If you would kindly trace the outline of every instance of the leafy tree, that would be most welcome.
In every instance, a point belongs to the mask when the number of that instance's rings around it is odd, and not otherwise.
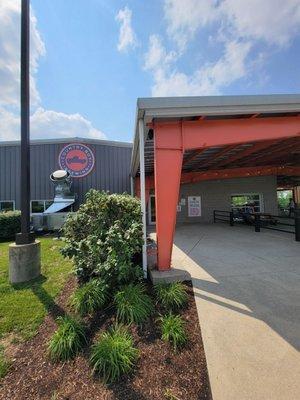
[[[277,191],[277,195],[278,203],[280,209],[287,209],[290,201],[290,198],[292,198],[292,191],[290,190],[279,190],[281,191]]]

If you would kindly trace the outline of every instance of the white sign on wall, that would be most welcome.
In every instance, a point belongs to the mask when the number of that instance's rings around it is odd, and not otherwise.
[[[201,215],[201,197],[199,196],[188,196],[188,217],[200,217]]]

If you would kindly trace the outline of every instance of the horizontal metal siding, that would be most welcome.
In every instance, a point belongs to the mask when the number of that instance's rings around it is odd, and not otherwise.
[[[87,143],[88,147],[94,152],[95,159],[95,163],[93,171],[85,177],[73,179],[73,188],[78,197],[77,204],[82,202],[87,191],[92,188],[118,193],[126,192],[130,193],[130,169],[131,147],[115,146]],[[49,178],[50,174],[55,170],[59,168],[58,157],[61,150],[68,143],[38,144],[31,146],[31,199],[42,199],[40,200],[52,199],[54,195],[53,185]],[[20,146],[0,146],[0,200],[16,200],[16,208],[20,208]]]
[[[196,183],[182,184],[180,188],[179,201],[183,198],[186,200],[185,205],[181,207],[181,211],[177,213],[177,223],[198,222],[213,222],[213,212],[215,209],[220,210],[225,210],[229,211],[231,208],[231,195],[245,193],[259,193],[263,195],[264,211],[276,215],[278,211],[277,204],[277,180],[276,176],[261,176],[259,177],[252,177],[229,179],[205,181]],[[188,196],[201,196],[202,217],[188,217]]]
[[[18,201],[20,194],[20,148],[17,146],[11,146],[1,147],[0,145],[0,200],[13,200],[17,203],[16,208],[18,205]]]

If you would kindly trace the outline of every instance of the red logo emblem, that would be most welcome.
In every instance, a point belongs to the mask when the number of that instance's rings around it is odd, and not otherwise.
[[[83,177],[90,173],[94,166],[94,155],[90,148],[85,145],[76,143],[71,143],[73,144],[66,145],[61,151],[59,155],[59,162],[60,168],[68,171],[72,177]]]

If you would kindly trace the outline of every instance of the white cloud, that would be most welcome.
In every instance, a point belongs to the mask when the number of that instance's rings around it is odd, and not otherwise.
[[[218,15],[217,9],[215,7],[216,1],[212,0],[164,0],[164,13],[167,24],[167,32],[172,39],[176,42],[180,50],[184,49],[190,39],[192,39],[199,28],[204,26],[216,19]]]
[[[20,1],[5,0],[1,0],[0,15],[0,83],[1,90],[0,93],[0,105],[19,105],[20,75]],[[34,106],[40,101],[39,94],[36,87],[35,74],[37,71],[39,58],[45,54],[45,47],[43,42],[37,29],[37,21],[31,8],[30,19],[31,29],[30,38],[31,42],[30,63],[31,102]]]
[[[40,107],[31,115],[31,139],[55,138],[68,137],[86,137],[98,139],[105,139],[105,134],[92,126],[91,122],[79,114],[67,114],[50,110],[46,110]],[[20,121],[19,116],[0,107],[0,140],[14,140],[20,138]]]
[[[116,16],[116,21],[120,22],[120,28],[118,46],[117,44],[118,51],[123,52],[128,51],[129,48],[135,48],[137,45],[137,39],[134,31],[131,24],[132,14],[132,12],[127,6],[122,9],[121,8]]]
[[[246,0],[164,0],[164,15],[166,23],[166,31],[173,44],[173,49],[167,51],[164,46],[160,37],[153,35],[149,37],[149,47],[145,57],[144,69],[151,71],[153,77],[152,96],[200,95],[221,94],[223,89],[239,79],[248,76],[254,69],[262,68],[269,46],[280,48],[288,45],[294,37],[300,33],[300,0]],[[194,43],[202,32],[210,38],[210,46],[214,41],[218,41],[218,47],[223,46],[222,54],[214,61],[207,61],[203,64],[189,73],[178,69],[180,57],[187,56],[186,52],[190,43]],[[264,52],[258,51],[256,46],[259,42],[263,42],[265,46]],[[214,29],[214,35],[205,28]],[[201,49],[193,58],[201,55]],[[267,79],[263,71],[260,75]],[[250,50],[253,57],[249,58]]]
[[[0,15],[0,129],[0,140],[12,140],[20,138],[20,23],[20,8],[21,2],[16,0],[1,0]],[[100,139],[106,137],[103,133],[92,126],[91,122],[79,114],[67,114],[60,112],[50,110],[46,110],[41,107],[41,101],[36,82],[36,74],[38,71],[39,61],[41,56],[45,55],[45,45],[37,28],[37,21],[31,8],[30,19],[31,28],[30,35],[30,72],[31,94],[31,139],[48,138],[71,137],[77,136],[82,137],[87,137]]]
[[[213,22],[216,22],[221,25],[226,23],[227,34],[232,34],[236,38],[250,38],[281,46],[288,44],[295,34],[300,33],[300,0],[294,0],[218,0],[164,0],[164,12],[167,23],[167,32],[182,50],[187,45],[188,41],[192,39],[198,30]]]
[[[274,45],[287,45],[294,36],[300,32],[300,0],[253,0],[249,1],[241,0],[224,0],[220,6],[220,10],[227,19],[229,24],[235,29],[235,33],[242,37],[247,37],[264,41]]]
[[[224,54],[214,63],[207,63],[190,75],[177,71],[174,65],[170,62],[165,62],[170,56],[163,47],[161,41],[157,38],[150,37],[150,43],[149,50],[146,56],[146,61],[150,54],[156,54],[156,62],[145,63],[145,67],[153,72],[154,83],[152,89],[152,96],[194,96],[219,94],[224,87],[241,78],[247,74],[246,60],[252,45],[248,42],[240,42],[234,41],[226,43]]]
[[[161,39],[159,35],[151,35],[149,38],[149,49],[145,55],[145,59],[144,70],[156,70],[160,68],[164,69],[177,59],[177,53],[175,51],[167,53],[165,48],[163,46]]]
[[[20,118],[15,114],[5,109],[0,107],[0,141],[5,140],[13,140],[20,139]]]

